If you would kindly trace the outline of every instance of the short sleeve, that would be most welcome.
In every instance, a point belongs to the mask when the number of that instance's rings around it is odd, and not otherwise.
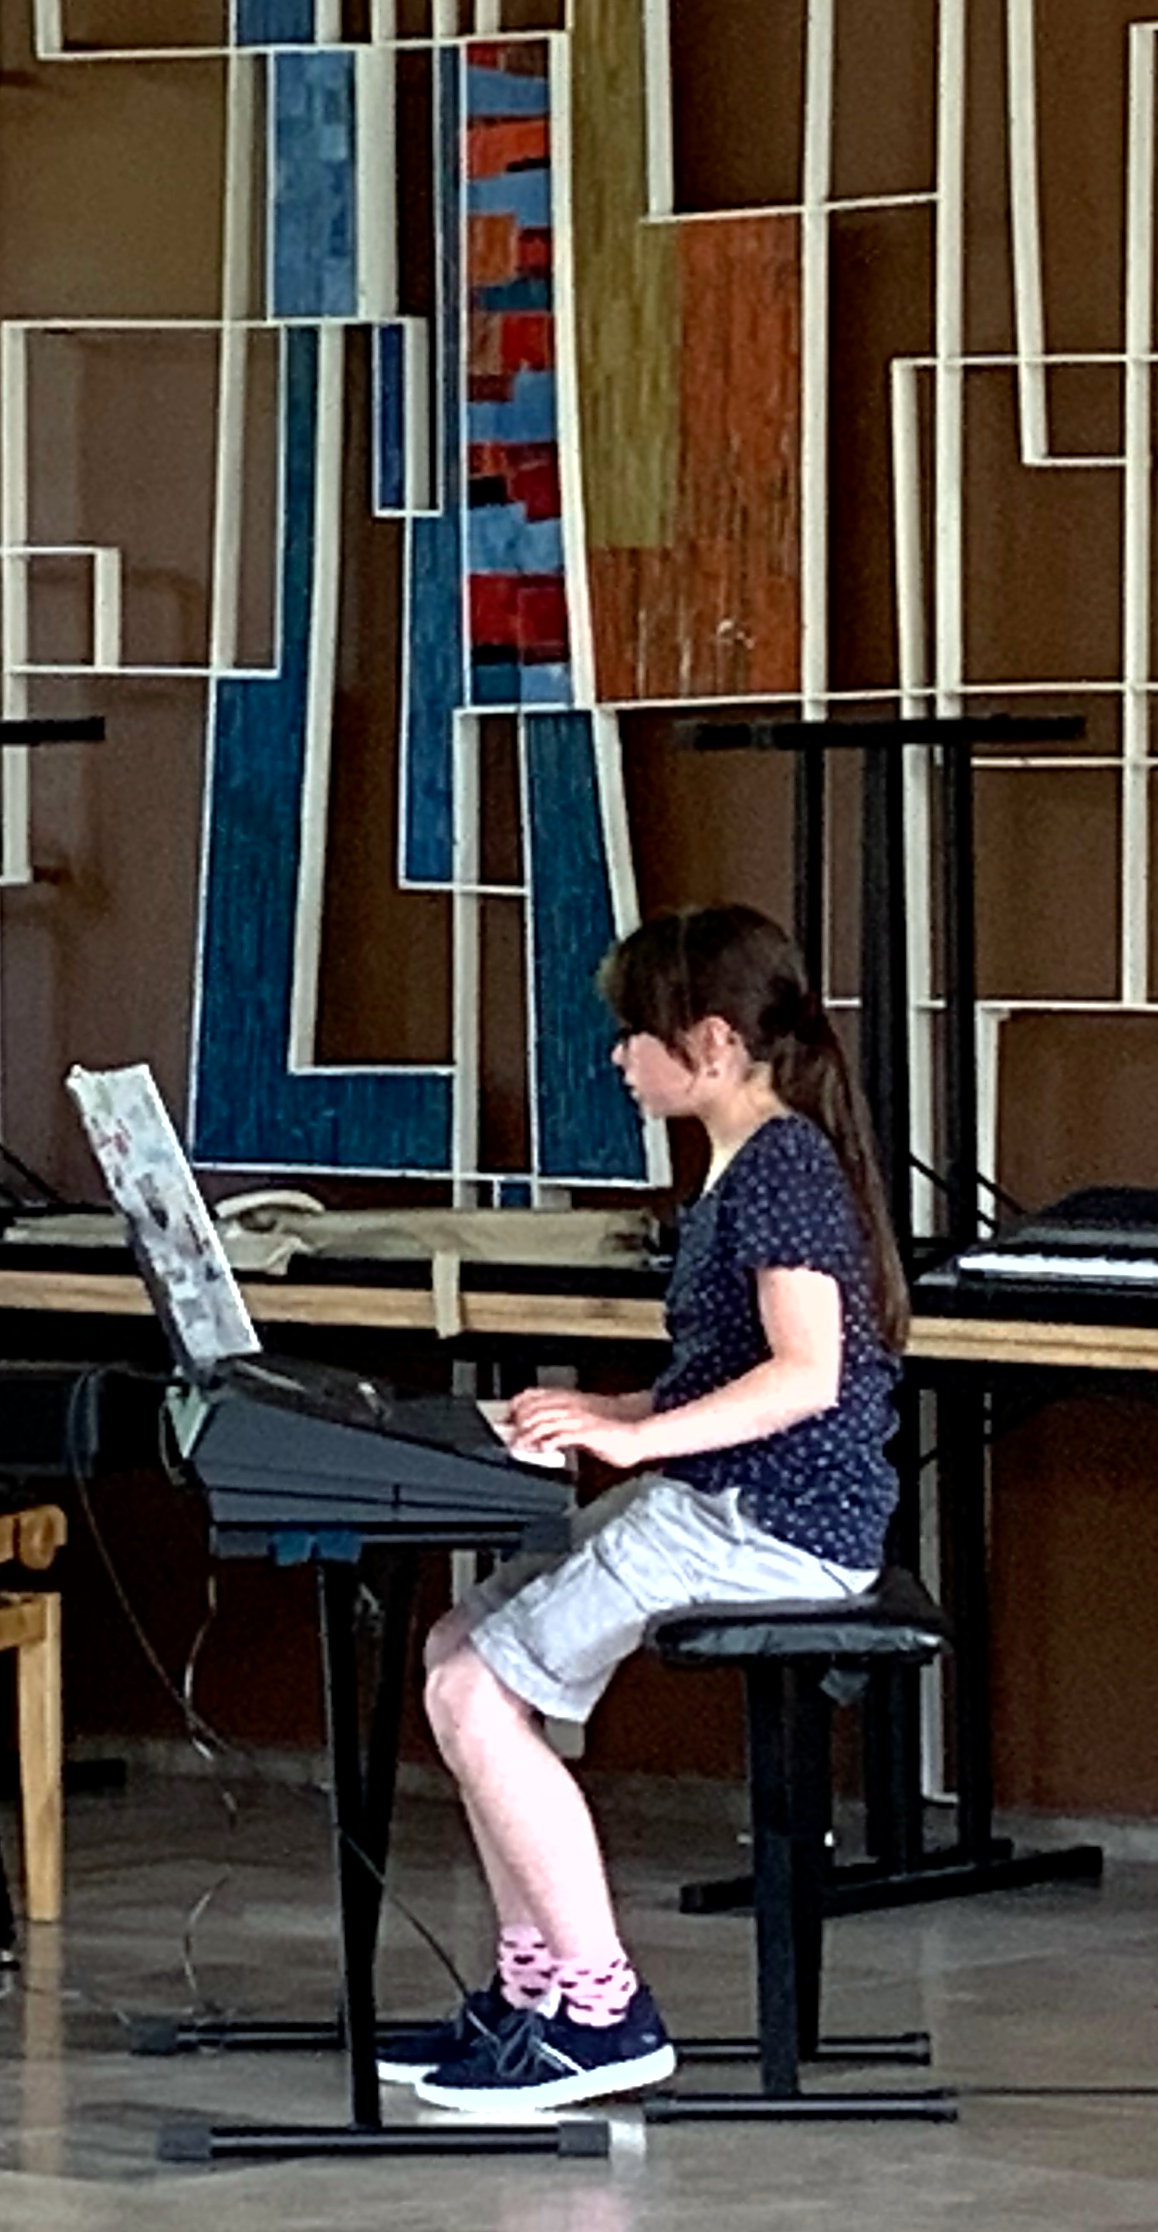
[[[740,1269],[811,1268],[838,1278],[849,1270],[849,1205],[846,1184],[832,1148],[817,1128],[800,1120],[774,1119],[756,1136],[734,1165],[728,1206],[733,1258]]]

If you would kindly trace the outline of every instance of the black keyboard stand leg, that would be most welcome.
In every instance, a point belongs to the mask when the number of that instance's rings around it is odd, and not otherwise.
[[[343,1954],[343,2026],[349,2062],[352,2124],[373,2130],[382,2124],[376,2068],[373,1957],[381,1895],[374,1857],[365,1849],[368,1834],[362,1774],[354,1629],[359,1578],[355,1565],[322,1564],[318,1571],[332,1784],[331,1800]]]
[[[401,1728],[418,1569],[418,1554],[411,1549],[387,1550],[373,1575],[374,1592],[382,1611],[377,1680],[367,1750],[363,1789],[361,1851],[365,1854],[355,1895],[355,1927],[359,1940],[357,1956],[372,1969],[376,1952],[393,1817]]]

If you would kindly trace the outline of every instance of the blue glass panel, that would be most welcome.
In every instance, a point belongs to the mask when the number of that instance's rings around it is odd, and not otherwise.
[[[354,54],[314,48],[310,53],[277,55],[273,62],[275,180],[272,212],[272,310],[274,317],[354,317],[357,308]]]
[[[523,574],[551,574],[563,571],[563,554],[561,520],[554,518],[531,521],[521,504],[475,506],[469,513],[468,531],[469,569],[472,573]]]
[[[202,896],[202,947],[192,1152],[204,1164],[381,1171],[447,1169],[451,1159],[452,1079],[417,1068],[396,1074],[287,1074],[306,735],[309,630],[312,599],[318,368],[317,333],[297,327],[285,336],[282,593],[283,664],[276,678],[222,680],[216,687],[208,849]]]
[[[572,704],[574,695],[571,671],[568,665],[555,662],[525,664],[520,670],[520,694],[523,705],[528,707]]]
[[[236,45],[241,46],[258,46],[313,43],[315,37],[314,0],[236,0]]]
[[[517,708],[521,694],[520,669],[513,660],[509,662],[489,661],[476,661],[472,668],[472,703],[478,706]]]
[[[406,671],[403,747],[406,773],[403,858],[407,874],[416,880],[446,881],[452,873],[452,715],[466,700],[462,600],[463,556],[461,522],[462,486],[460,439],[462,391],[461,346],[461,252],[458,220],[460,104],[459,55],[452,48],[439,54],[439,189],[443,224],[439,279],[439,379],[441,398],[443,509],[439,516],[413,520],[410,530],[410,630]]]
[[[547,310],[553,305],[550,278],[544,274],[528,274],[514,280],[481,287],[475,290],[475,305],[480,309],[497,312],[509,310]]]
[[[511,397],[506,401],[472,402],[468,405],[468,433],[471,441],[528,442],[553,441],[556,431],[556,393],[554,372],[523,370],[515,375]]]
[[[467,208],[473,214],[514,214],[521,229],[549,230],[551,222],[550,172],[545,165],[507,170],[494,176],[470,179],[467,189]]]
[[[378,511],[399,511],[405,502],[404,414],[404,333],[399,325],[387,325],[377,329],[374,337],[375,409],[375,467],[374,507]]]
[[[468,70],[467,104],[469,116],[504,116],[546,114],[549,106],[549,82],[546,76],[538,77],[471,65]]]
[[[539,1167],[544,1178],[641,1180],[646,1176],[642,1124],[610,1060],[615,1025],[595,987],[595,974],[616,933],[600,816],[591,717],[585,713],[527,717],[525,725],[529,812],[528,848],[534,922],[535,1094],[539,1133]]]

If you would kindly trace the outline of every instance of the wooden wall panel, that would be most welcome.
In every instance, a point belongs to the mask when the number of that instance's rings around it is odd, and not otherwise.
[[[977,840],[978,984],[982,997],[1054,1000],[1113,1000],[1119,989],[1115,959],[1120,907],[1119,846],[1119,784],[1114,774],[1100,770],[1048,771],[985,768],[975,776]],[[1016,911],[1003,904],[1005,895],[1017,889]]]
[[[1158,1466],[1152,1405],[1116,1400],[1061,1403],[999,1445],[995,1458],[992,1548],[996,1636],[994,1718],[998,1802],[1063,1814],[1158,1816],[1158,1751],[1153,1738],[1154,1582],[1158,1569]]]
[[[1003,1026],[1003,1079],[1000,1162],[1003,1181],[1015,1197],[1029,1206],[1039,1206],[1081,1186],[1119,1183],[1158,1188],[1158,1016],[1058,1015],[1018,1014]]]
[[[798,689],[800,672],[799,313],[799,227],[794,219],[732,221],[721,227],[689,225],[680,237],[681,315],[674,342],[680,368],[678,493],[668,545],[628,549],[590,547],[591,598],[600,694],[609,699],[708,699]]]
[[[597,684],[601,699],[698,699],[793,689],[799,681],[799,227],[794,218],[761,217],[673,226],[644,224],[643,96],[638,31],[628,12],[595,5],[578,13],[575,60],[575,248],[582,455]]]
[[[572,131],[577,152],[572,186],[579,388],[579,424],[587,537],[591,549],[661,547],[672,539],[678,492],[679,424],[679,359],[671,343],[680,323],[677,243],[669,227],[646,231],[639,222],[645,207],[642,68],[637,24],[617,0],[589,0],[577,11],[572,53]]]

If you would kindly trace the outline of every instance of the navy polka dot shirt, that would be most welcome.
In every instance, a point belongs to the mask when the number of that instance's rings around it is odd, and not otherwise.
[[[870,1569],[881,1563],[885,1530],[898,1493],[897,1477],[884,1452],[896,1426],[893,1400],[900,1364],[882,1343],[875,1321],[867,1250],[851,1193],[832,1143],[811,1119],[793,1114],[770,1119],[745,1141],[712,1189],[684,1208],[666,1310],[673,1354],[654,1391],[657,1411],[704,1396],[767,1360],[770,1352],[758,1308],[755,1272],[764,1267],[808,1267],[834,1277],[841,1293],[843,1348],[838,1402],[831,1409],[758,1440],[666,1460],[663,1471],[706,1491],[741,1488],[741,1505],[769,1534],[852,1569]]]

